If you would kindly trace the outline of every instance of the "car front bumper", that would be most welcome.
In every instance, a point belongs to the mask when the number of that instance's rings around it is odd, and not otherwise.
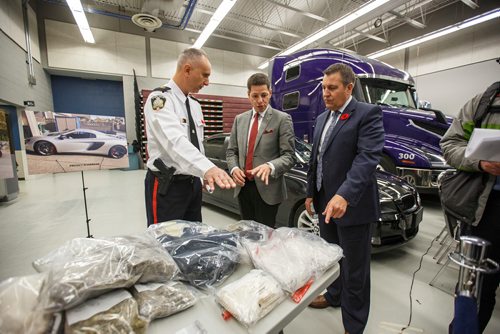
[[[423,218],[423,207],[420,207],[415,210],[407,213],[387,214],[383,214],[380,221],[376,225],[372,234],[372,247],[377,251],[386,250],[387,247],[399,246],[404,244],[415,237],[419,229],[419,225]]]

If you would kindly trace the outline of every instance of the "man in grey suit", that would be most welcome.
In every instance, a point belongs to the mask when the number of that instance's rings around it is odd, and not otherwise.
[[[255,73],[247,80],[248,97],[252,105],[252,109],[237,116],[234,121],[226,155],[229,171],[237,185],[234,196],[238,196],[241,218],[245,220],[254,220],[271,227],[275,227],[275,219],[279,205],[287,196],[284,174],[294,166],[296,160],[295,155],[295,136],[290,115],[269,107],[269,101],[272,94],[268,77],[261,73]]]

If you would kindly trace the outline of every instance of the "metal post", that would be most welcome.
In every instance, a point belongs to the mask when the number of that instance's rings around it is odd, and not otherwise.
[[[93,238],[93,235],[90,234],[90,224],[91,219],[89,219],[88,214],[87,204],[86,195],[86,190],[89,189],[85,187],[84,175],[83,171],[81,171],[82,185],[83,190],[84,202],[86,218],[87,234],[88,232],[87,238]]]

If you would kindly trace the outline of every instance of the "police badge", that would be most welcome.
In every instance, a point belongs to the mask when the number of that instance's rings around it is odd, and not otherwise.
[[[165,104],[166,100],[166,98],[162,96],[153,96],[151,100],[153,110],[156,111],[157,111],[163,108]]]

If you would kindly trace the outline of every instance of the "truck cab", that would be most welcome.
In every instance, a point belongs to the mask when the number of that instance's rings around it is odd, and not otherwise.
[[[309,49],[290,55],[276,57],[270,65],[270,76],[273,93],[270,104],[275,108],[289,113],[293,119],[296,136],[310,142],[313,138],[315,120],[326,109],[322,97],[322,85],[323,71],[332,64],[341,62],[350,65],[357,77],[352,95],[359,101],[376,104],[382,108],[385,133],[385,144],[380,169],[396,174],[416,186],[420,192],[437,192],[437,175],[450,167],[446,165],[439,144],[440,139],[452,122],[452,118],[446,116],[440,111],[429,109],[418,109],[416,92],[413,78],[406,72],[379,61],[351,53],[330,49]]]

